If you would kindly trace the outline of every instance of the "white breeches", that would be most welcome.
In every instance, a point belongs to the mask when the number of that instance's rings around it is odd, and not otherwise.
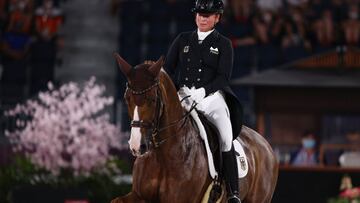
[[[233,139],[232,128],[229,112],[227,105],[221,91],[218,91],[206,97],[198,104],[197,104],[196,108],[205,115],[208,120],[216,126],[219,132],[220,136],[220,148],[222,152],[226,152],[231,150],[232,146],[232,137]]]

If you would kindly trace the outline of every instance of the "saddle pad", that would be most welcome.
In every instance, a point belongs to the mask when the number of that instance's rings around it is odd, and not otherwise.
[[[233,141],[233,143],[237,160],[238,172],[238,177],[241,178],[245,177],[247,175],[248,171],[248,164],[247,160],[246,155],[242,146],[238,140],[240,138],[238,138]]]

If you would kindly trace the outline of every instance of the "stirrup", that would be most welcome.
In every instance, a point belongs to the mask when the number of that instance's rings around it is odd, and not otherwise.
[[[240,198],[236,195],[232,195],[228,197],[227,202],[230,203],[241,203],[241,202]]]

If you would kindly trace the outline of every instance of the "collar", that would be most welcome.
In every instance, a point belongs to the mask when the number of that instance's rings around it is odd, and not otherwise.
[[[210,34],[215,30],[213,28],[212,30],[205,32],[201,32],[198,28],[197,32],[198,36],[198,40],[202,41]]]

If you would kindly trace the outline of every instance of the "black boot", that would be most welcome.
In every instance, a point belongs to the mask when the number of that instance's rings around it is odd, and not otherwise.
[[[227,152],[223,152],[222,154],[223,158],[223,168],[225,181],[228,195],[228,203],[241,203],[240,197],[239,194],[238,175],[238,171],[236,158],[235,153],[233,145],[231,149],[231,150]]]

